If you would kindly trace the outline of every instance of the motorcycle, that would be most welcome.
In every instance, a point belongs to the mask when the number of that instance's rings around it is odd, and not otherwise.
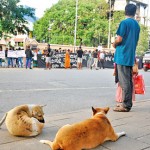
[[[144,65],[143,63],[143,67],[144,71],[146,71],[150,69],[150,60],[145,60]]]
[[[150,69],[150,50],[146,51],[143,57],[143,67],[144,71],[146,71]]]

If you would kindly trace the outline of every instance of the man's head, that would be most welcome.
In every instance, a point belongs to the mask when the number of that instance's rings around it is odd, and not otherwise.
[[[132,4],[127,4],[125,8],[125,15],[128,16],[135,16],[136,10],[137,9],[136,5]]]

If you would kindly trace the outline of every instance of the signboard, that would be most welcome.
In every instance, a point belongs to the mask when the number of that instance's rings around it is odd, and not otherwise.
[[[8,54],[7,57],[16,58],[17,58],[17,54],[16,51],[12,50],[8,50]]]
[[[0,51],[0,58],[5,58],[5,51]]]
[[[22,57],[26,57],[25,52],[24,50],[15,50],[17,51],[12,50],[8,50],[8,54],[7,57],[15,58]]]
[[[26,57],[25,50],[17,50],[16,53],[17,57]]]
[[[55,53],[51,59],[52,64],[52,68],[64,68],[65,58],[65,53]],[[113,55],[109,54],[111,55],[107,54],[109,55],[105,55],[105,60],[104,64],[105,68],[112,68],[114,67],[113,62]],[[45,55],[41,54],[39,54],[37,55],[38,67],[41,68],[45,68],[46,65],[45,60]],[[70,60],[72,67],[72,68],[76,68],[77,66],[77,54],[75,53],[71,53],[70,56]],[[83,67],[87,67],[88,55],[89,54],[84,54],[83,57],[82,65]]]

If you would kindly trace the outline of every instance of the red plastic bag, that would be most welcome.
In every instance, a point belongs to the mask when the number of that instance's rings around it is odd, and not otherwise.
[[[142,75],[138,75],[134,78],[135,86],[135,94],[145,94],[145,87],[144,80]]]

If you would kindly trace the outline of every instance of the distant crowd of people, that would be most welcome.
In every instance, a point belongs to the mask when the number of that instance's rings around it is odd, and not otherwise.
[[[49,43],[46,48],[43,50],[38,49],[36,50],[31,50],[30,46],[27,46],[26,50],[25,51],[25,57],[22,56],[18,57],[9,57],[8,55],[8,51],[18,51],[22,50],[20,48],[16,49],[14,47],[6,48],[5,53],[5,58],[0,58],[0,67],[11,68],[27,68],[31,69],[34,67],[38,67],[37,56],[39,54],[41,54],[45,56],[45,70],[53,68],[52,67],[52,62],[51,60],[54,54],[55,55],[57,53],[63,53],[65,54],[64,61],[64,68],[72,68],[72,64],[70,58],[70,54],[75,52],[69,49],[65,50],[62,50],[61,48],[53,50],[50,45]],[[83,51],[81,46],[79,46],[75,53],[77,54],[77,69],[82,69],[82,67],[83,55],[86,54],[87,58],[87,66],[89,69],[93,69],[94,68],[97,70],[102,68],[104,69],[105,56],[106,52],[96,49],[93,51],[86,51],[88,50]],[[0,50],[1,51],[2,51],[1,47]],[[2,64],[3,62],[3,66]]]

